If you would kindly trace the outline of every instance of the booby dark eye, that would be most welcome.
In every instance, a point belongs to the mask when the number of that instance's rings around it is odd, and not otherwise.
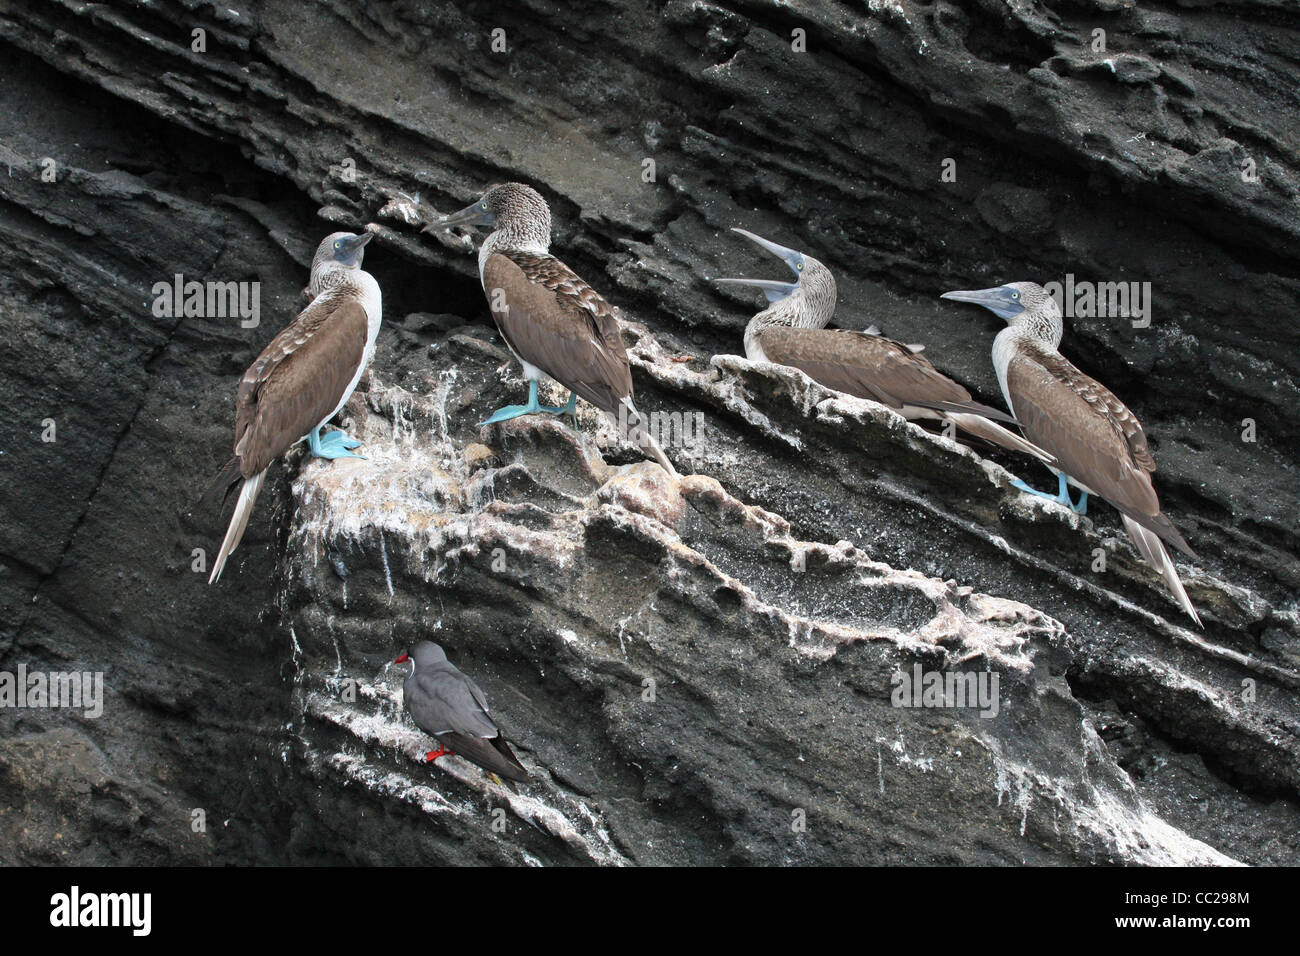
[[[797,265],[797,269],[801,271],[804,269],[804,264],[801,260]]]
[[[1021,294],[1017,291],[1013,291],[1011,298],[1015,299],[1019,299]]]
[[[342,240],[336,240],[333,247],[337,250],[342,248]]]

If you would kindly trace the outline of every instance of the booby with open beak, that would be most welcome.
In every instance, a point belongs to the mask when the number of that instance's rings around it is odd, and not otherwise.
[[[364,250],[374,233],[335,232],[321,241],[313,260],[309,289],[314,298],[292,323],[275,336],[241,378],[236,398],[233,454],[212,484],[209,495],[219,492],[228,497],[237,483],[241,485],[235,508],[211,571],[209,584],[219,579],[227,560],[243,536],[268,467],[294,445],[305,440],[312,456],[329,459],[362,457],[350,451],[361,444],[337,429],[321,436],[321,428],[345,406],[372,357],[382,317],[382,296],[376,280],[361,268]]]
[[[550,252],[551,216],[547,203],[535,189],[517,182],[491,186],[478,201],[427,226],[426,230],[486,226],[494,230],[484,239],[478,254],[480,278],[494,321],[507,345],[521,365],[530,388],[527,404],[503,407],[479,425],[489,425],[532,413],[575,414],[577,395],[613,417],[628,422],[628,437],[653,456],[671,475],[677,473],[657,443],[645,429],[634,404],[631,371],[615,309],[586,282]],[[549,377],[570,390],[567,404],[558,408],[538,404],[538,382]]]
[[[765,361],[797,368],[824,386],[891,407],[910,420],[927,419],[950,421],[961,429],[1003,447],[1049,461],[1050,456],[996,422],[1012,422],[1010,415],[974,401],[968,391],[936,369],[916,348],[870,332],[825,328],[835,313],[837,295],[834,277],[825,265],[813,257],[736,227],[736,232],[783,260],[793,273],[794,281],[730,278],[713,280],[719,283],[753,287],[762,290],[770,306],[751,318],[744,335],[745,354],[752,361]]]
[[[1004,397],[1028,439],[1056,458],[1057,494],[1038,491],[1017,479],[1020,490],[1065,504],[1081,515],[1086,513],[1089,493],[1109,501],[1120,513],[1125,527],[1141,554],[1162,576],[1181,607],[1200,625],[1200,618],[1187,595],[1164,543],[1169,543],[1192,558],[1196,556],[1161,508],[1150,476],[1157,469],[1141,424],[1129,409],[1109,390],[1074,366],[1057,351],[1063,334],[1063,317],[1054,299],[1040,286],[1031,282],[1017,282],[993,288],[943,293],[942,298],[981,305],[1008,323],[995,338],[991,357]],[[1078,502],[1072,501],[1067,487],[1072,484],[1082,492]]]

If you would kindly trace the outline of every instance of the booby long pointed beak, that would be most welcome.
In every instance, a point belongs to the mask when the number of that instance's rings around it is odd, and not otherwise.
[[[1015,290],[1008,286],[1001,286],[982,290],[952,291],[941,294],[940,298],[976,304],[988,309],[1003,319],[1009,319],[1023,310],[1023,306],[1011,296]]]
[[[732,231],[741,235],[785,261],[797,279],[801,273],[799,266],[803,258],[801,252],[780,245],[741,228],[733,227]]]
[[[446,230],[456,227],[490,226],[494,224],[496,218],[487,208],[482,199],[455,213],[447,215],[425,227],[424,231]]]
[[[720,278],[712,280],[716,283],[748,286],[761,289],[769,302],[774,302],[789,296],[798,288],[798,282],[792,283],[769,280],[734,278]]]
[[[349,239],[343,240],[343,244],[340,251],[344,253],[349,257],[361,250],[375,235],[373,232],[365,231]]]
[[[733,278],[723,278],[712,280],[718,283],[749,286],[762,289],[769,303],[789,296],[799,287],[800,267],[803,260],[802,254],[795,250],[785,247],[738,227],[731,230],[741,235],[785,261],[796,277],[796,282],[783,282],[772,280]]]
[[[366,231],[359,234],[354,234],[346,238],[340,239],[334,252],[334,260],[346,266],[353,267],[359,267],[365,246],[374,236],[373,232]]]

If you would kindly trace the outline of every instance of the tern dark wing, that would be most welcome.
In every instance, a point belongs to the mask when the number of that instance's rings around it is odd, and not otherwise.
[[[484,694],[473,681],[451,665],[445,663],[440,667],[420,669],[408,676],[404,684],[405,704],[419,728],[439,739],[447,749],[482,768],[509,780],[526,781],[530,778],[509,747],[489,714]]]
[[[466,676],[448,664],[435,668],[424,668],[409,675],[404,684],[405,704],[417,725],[427,733],[436,736],[453,733],[479,738],[492,738],[499,732],[487,711],[475,686]]]
[[[1194,553],[1169,519],[1163,515],[1150,476],[1156,469],[1144,432],[1136,417],[1114,394],[1059,355],[1028,345],[1022,345],[1008,363],[1007,388],[1013,411],[1028,439],[1055,457],[1065,474],[1093,490],[1123,513],[1189,555]]]
[[[1013,422],[1007,413],[973,401],[968,391],[934,368],[927,358],[903,344],[884,337],[850,330],[774,327],[762,331],[758,338],[769,361],[797,368],[827,387],[899,409],[905,406],[978,414],[994,420]]]
[[[527,782],[531,777],[513,753],[503,737],[499,735],[487,739],[455,733],[437,734],[438,739],[446,749],[478,766],[503,778],[519,782]]]
[[[241,379],[236,400],[235,452],[245,479],[261,472],[333,411],[363,360],[368,334],[368,320],[363,304],[354,297],[326,294],[319,297],[271,341]]]
[[[490,254],[483,268],[484,288],[495,323],[514,353],[605,412],[616,413],[619,402],[633,394],[632,376],[615,311],[598,293],[554,256],[511,252]]]

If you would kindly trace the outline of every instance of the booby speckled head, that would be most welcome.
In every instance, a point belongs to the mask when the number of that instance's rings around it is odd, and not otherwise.
[[[550,245],[551,219],[548,205],[540,194],[532,187],[519,183],[507,183],[492,186],[475,203],[432,224],[432,228],[447,229],[455,227],[492,226],[495,232],[501,234],[506,248],[540,246],[544,249]]]
[[[370,232],[355,234],[347,232],[337,232],[329,235],[320,243],[313,259],[312,272],[316,273],[322,267],[339,267],[351,269],[360,269],[365,245],[372,239],[374,234]]]
[[[764,311],[780,319],[780,323],[802,328],[824,328],[834,315],[837,296],[835,280],[829,269],[818,260],[799,251],[782,246],[740,228],[732,228],[736,232],[785,261],[795,276],[795,282],[771,280],[730,278],[714,279],[718,283],[750,286],[761,289],[772,307]]]

